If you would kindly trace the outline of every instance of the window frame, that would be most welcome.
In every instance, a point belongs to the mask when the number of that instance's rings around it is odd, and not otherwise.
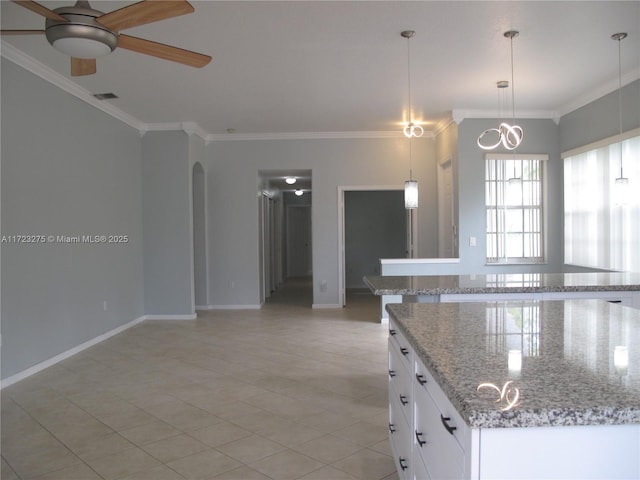
[[[498,265],[541,265],[547,263],[547,169],[546,162],[549,158],[548,154],[493,153],[485,153],[485,239],[486,243],[485,254],[485,264],[493,266]],[[491,244],[499,244],[493,240],[494,236],[508,234],[504,230],[500,230],[499,221],[496,217],[496,232],[489,231],[489,210],[496,210],[502,207],[506,210],[522,212],[523,220],[521,231],[512,233],[531,236],[536,235],[535,231],[525,229],[525,211],[533,209],[539,211],[539,232],[537,236],[540,254],[534,257],[528,256],[493,257],[488,255]],[[540,184],[539,193],[539,202],[534,204],[522,205],[517,207],[508,205],[504,198],[501,205],[496,198],[496,205],[490,205],[488,201],[489,195],[488,191],[490,183],[502,184],[501,188],[504,195],[508,186],[505,186],[507,179],[497,180],[489,178],[489,165],[491,161],[503,172],[506,168],[506,161],[539,161],[539,179],[531,182]],[[499,165],[505,161],[505,166]],[[494,191],[498,191],[497,185]],[[522,163],[519,168],[522,170]]]

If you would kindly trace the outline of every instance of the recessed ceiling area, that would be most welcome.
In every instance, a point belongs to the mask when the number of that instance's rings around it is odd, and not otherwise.
[[[119,98],[107,102],[148,126],[191,121],[207,134],[224,135],[231,126],[237,135],[257,135],[347,132],[400,132],[408,117],[406,41],[399,34],[408,28],[417,31],[411,42],[411,63],[413,118],[429,131],[451,118],[453,112],[463,116],[497,116],[496,82],[510,78],[509,43],[502,34],[511,28],[521,32],[514,46],[517,116],[553,119],[618,88],[617,46],[610,36],[618,31],[629,33],[622,47],[622,73],[624,85],[640,77],[640,2],[632,1],[193,1],[194,13],[128,29],[128,34],[211,55],[214,59],[203,68],[193,68],[119,48],[100,59],[97,74],[84,77],[69,77],[69,58],[49,45],[43,36],[22,35],[2,38],[3,55],[26,56],[32,65],[65,78],[87,92],[117,92]],[[8,1],[1,1],[2,29],[44,29],[44,18]],[[107,13],[134,2],[92,1],[91,7]],[[50,9],[74,4],[74,0],[42,2]]]

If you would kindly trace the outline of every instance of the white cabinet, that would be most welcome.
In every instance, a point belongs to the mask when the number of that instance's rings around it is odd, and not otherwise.
[[[389,341],[389,437],[399,478],[403,480],[490,479],[583,479],[587,478],[620,479],[640,478],[640,424],[614,425],[592,425],[553,427],[470,428],[459,414],[391,318]]]
[[[401,479],[411,479],[411,428],[413,423],[412,414],[413,404],[412,397],[413,389],[411,378],[413,356],[411,347],[406,339],[396,327],[394,323],[390,321],[389,328],[389,339],[388,343],[389,357],[389,437],[398,473]]]
[[[470,432],[465,423],[448,401],[431,376],[417,357],[415,363],[414,394],[414,415],[413,440],[415,457],[419,457],[425,465],[430,477],[434,479],[458,479],[468,477],[468,450],[470,442]],[[416,472],[415,479],[420,480]],[[418,463],[414,458],[413,463]]]

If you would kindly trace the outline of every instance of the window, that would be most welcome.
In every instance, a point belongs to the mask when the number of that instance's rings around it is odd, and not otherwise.
[[[488,264],[525,263],[545,263],[543,196],[544,161],[548,159],[547,155],[486,154],[485,188],[487,249],[486,260]]]
[[[619,136],[564,154],[564,195],[565,263],[602,269],[624,271],[640,271],[640,196],[637,192],[640,187],[640,135],[628,139],[628,135],[639,135],[637,130],[626,134],[627,138]],[[629,195],[627,204],[618,204],[614,184],[616,178],[620,176],[621,147],[624,171],[624,176],[629,179]]]

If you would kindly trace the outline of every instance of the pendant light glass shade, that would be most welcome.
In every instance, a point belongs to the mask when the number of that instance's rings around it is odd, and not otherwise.
[[[630,202],[630,198],[629,179],[621,176],[615,179],[614,190],[614,200],[617,205],[628,205]]]
[[[418,182],[415,180],[406,180],[404,189],[405,209],[414,209],[418,208]]]

